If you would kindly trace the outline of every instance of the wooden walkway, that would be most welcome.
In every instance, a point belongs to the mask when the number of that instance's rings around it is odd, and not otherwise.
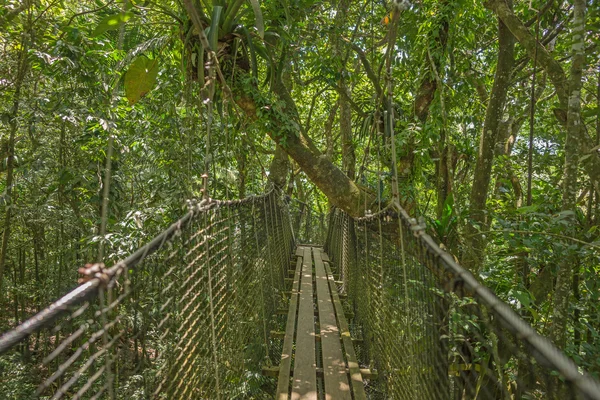
[[[335,400],[361,400],[366,398],[363,382],[347,323],[327,257],[320,247],[299,246],[296,251],[296,260],[281,361],[278,370],[277,400],[316,400],[320,398]]]

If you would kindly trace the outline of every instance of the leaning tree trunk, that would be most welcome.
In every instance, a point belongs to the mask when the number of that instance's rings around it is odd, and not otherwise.
[[[255,88],[243,83],[250,80],[244,78],[245,73],[238,72],[237,77],[231,84],[237,103],[250,119],[255,120],[259,119],[257,111],[260,107],[263,118],[268,125],[268,133],[271,138],[284,149],[287,154],[293,159],[317,187],[331,200],[332,204],[355,216],[364,214],[364,202],[371,203],[371,196],[348,177],[337,167],[316,149],[311,140],[300,131],[299,124],[293,123],[294,119],[288,110],[282,110],[273,105],[269,104],[268,100]]]
[[[503,22],[499,19],[498,36],[499,46],[497,64],[493,87],[490,96],[479,146],[479,150],[470,197],[470,221],[466,228],[466,251],[463,257],[463,265],[476,274],[482,263],[486,242],[480,231],[485,229],[489,222],[487,217],[486,206],[495,147],[507,96],[508,89],[510,85],[510,76],[514,61],[514,39],[511,33]]]
[[[470,220],[466,225],[465,246],[466,251],[463,255],[463,265],[476,275],[483,262],[484,254],[487,242],[480,231],[485,230],[490,223],[486,210],[486,204],[489,191],[490,181],[497,140],[502,124],[502,118],[506,102],[514,60],[514,52],[515,42],[514,38],[504,23],[498,18],[498,54],[493,86],[490,95],[479,145],[479,149],[470,196],[469,214]],[[492,398],[495,394],[495,387],[504,387],[497,383],[502,381],[503,376],[494,377],[492,373],[481,381],[483,398]],[[472,395],[469,391],[478,386],[479,378],[477,374],[464,376],[465,393]],[[471,349],[467,348],[459,350],[463,359],[472,361],[474,356]],[[498,355],[497,346],[493,346],[496,350],[493,355],[497,362]],[[507,7],[512,7],[512,0],[508,0]],[[479,311],[474,307],[472,312],[476,315]]]
[[[219,79],[224,79],[233,92],[237,104],[251,120],[261,119],[265,124],[269,136],[294,160],[307,176],[330,200],[331,204],[340,208],[353,216],[362,216],[365,211],[365,202],[368,206],[375,200],[373,195],[358,185],[329,160],[326,156],[321,154],[312,141],[302,130],[297,117],[290,106],[293,102],[284,86],[272,88],[285,104],[285,108],[271,103],[253,84],[247,73],[238,69],[235,74],[220,75]],[[431,87],[425,80],[420,88],[415,101],[415,113],[423,121],[435,92],[435,84]],[[192,22],[198,32],[205,32],[192,0],[185,0],[184,4]],[[448,23],[443,23],[441,29],[443,34],[437,36],[445,45]],[[206,41],[204,34],[200,33],[201,40]],[[443,4],[448,4],[448,0],[444,0]],[[207,42],[204,48],[210,48]],[[446,14],[443,21],[448,20]]]
[[[584,48],[585,44],[585,14],[586,4],[585,0],[575,0],[572,41],[572,62],[570,75],[567,120],[567,128],[565,142],[565,158],[563,182],[562,210],[574,212],[576,208],[578,185],[578,175],[580,139],[584,130],[581,119],[581,99],[582,73],[585,60]],[[574,262],[574,255],[567,255],[561,264],[558,273],[554,298],[553,321],[550,337],[559,348],[564,348],[566,344],[569,301],[571,294],[571,288],[572,270]]]

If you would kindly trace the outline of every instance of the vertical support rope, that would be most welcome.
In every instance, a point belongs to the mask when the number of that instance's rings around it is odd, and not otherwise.
[[[270,287],[271,302],[272,306],[276,308],[277,303],[273,274],[273,270],[272,266],[276,265],[274,258],[272,241],[274,233],[272,223],[271,205],[270,196],[263,202],[263,209],[265,221],[266,237],[267,252],[270,265],[269,271]],[[267,200],[269,203],[269,209],[267,209]]]
[[[99,235],[100,236],[98,253],[97,262],[102,262],[104,258],[105,239],[107,226],[108,213],[111,175],[114,137],[112,133],[109,133],[109,138],[107,146],[107,151],[105,169],[105,174],[103,182],[102,207],[101,214],[101,223]]]
[[[208,80],[205,99],[203,100],[207,105],[207,130],[205,140],[205,155],[204,164],[203,185],[203,197],[206,201],[210,198],[209,189],[209,183],[210,169],[212,162],[211,139],[211,134],[213,118],[213,103],[215,91],[215,79],[216,57],[214,53],[209,51],[208,56],[209,80]],[[201,91],[205,91],[204,87]]]
[[[387,102],[388,110],[384,112],[387,130],[390,137],[391,147],[392,171],[392,190],[393,202],[400,204],[398,181],[397,160],[395,137],[394,110],[394,105],[392,91],[393,89],[391,59],[391,53],[386,63]],[[404,303],[407,321],[409,321],[406,327],[410,340],[414,339],[411,331],[408,282],[408,274],[406,266],[406,259],[403,226],[398,218],[398,227],[400,239],[400,248],[403,278],[404,294]],[[417,386],[414,361],[413,346],[409,345],[409,353],[410,367],[413,386],[413,390]]]
[[[102,262],[104,258],[105,239],[107,227],[109,201],[112,166],[112,160],[114,144],[113,126],[109,126],[109,138],[108,138],[104,180],[103,181],[103,187],[101,215],[101,223],[99,235],[100,236],[97,262]],[[121,50],[123,48],[124,32],[124,24],[120,24],[117,49]],[[110,105],[112,105],[117,92],[117,84],[115,83],[109,99]],[[122,9],[125,11],[129,4],[129,0],[124,0]]]
[[[268,337],[267,316],[265,310],[266,305],[264,291],[264,283],[261,279],[260,284],[260,292],[262,304],[262,313],[264,341],[265,353],[266,351],[265,358],[269,364],[270,362],[270,355],[268,343]],[[253,220],[256,249],[260,249],[260,243],[258,237],[255,206],[253,202],[252,209],[252,216]],[[262,264],[264,267],[264,259]],[[261,272],[261,277],[263,276],[262,271]],[[264,205],[264,199],[263,202]]]
[[[101,318],[101,323],[104,328],[102,336],[104,351],[105,349],[105,364],[106,380],[105,384],[108,390],[108,393],[110,400],[115,400],[114,394],[113,381],[112,383],[113,377],[111,367],[110,353],[108,349],[109,344],[108,321],[106,314],[109,312],[108,307],[105,307],[106,303],[105,298],[105,288],[101,287],[98,294]],[[109,299],[108,304],[112,303],[111,302],[109,297]]]
[[[276,243],[277,255],[282,279],[278,287],[285,287],[285,275],[287,268],[287,257],[285,253],[287,249],[287,243]],[[278,207],[273,203],[277,201],[274,197],[271,197],[271,210],[275,217],[276,232],[280,232],[283,233],[283,223],[280,224],[281,215],[279,215]],[[281,239],[285,242],[285,238],[278,234],[274,237]]]
[[[206,229],[205,238],[201,238],[201,240],[205,240],[206,252],[205,260],[208,276],[208,285],[209,307],[210,313],[211,335],[211,340],[213,356],[215,365],[214,366],[215,372],[216,392],[217,400],[221,400],[220,385],[220,378],[219,361],[217,344],[215,322],[214,300],[212,282],[212,275],[210,259],[210,236],[212,233],[212,221],[207,220],[209,213],[205,213],[204,217]]]
[[[533,151],[535,116],[535,106],[536,104],[535,95],[537,60],[537,52],[538,48],[537,43],[539,40],[540,20],[539,22],[540,12],[536,10],[536,23],[535,36],[536,44],[534,52],[533,66],[530,95],[529,130],[528,153],[527,200],[527,206],[531,206],[532,202],[532,186],[533,164]]]
[[[228,245],[227,246],[228,250],[226,255],[227,261],[227,265],[226,274],[227,274],[225,295],[235,304],[237,300],[236,286],[234,282],[235,278],[235,274],[233,258],[232,254],[234,247],[234,241],[233,243],[234,233],[232,227],[231,207],[226,208],[227,218],[227,230],[226,232]],[[230,325],[231,317],[232,312],[228,312],[226,316],[225,323],[226,327]]]

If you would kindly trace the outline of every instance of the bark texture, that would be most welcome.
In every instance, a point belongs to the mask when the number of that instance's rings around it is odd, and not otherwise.
[[[337,29],[332,31],[330,38],[332,45],[335,58],[341,61],[338,84],[339,89],[342,93],[339,98],[339,122],[342,152],[342,171],[351,179],[355,179],[355,169],[356,159],[353,141],[352,123],[352,109],[349,99],[351,99],[351,91],[347,81],[344,76],[346,72],[346,61],[347,57],[345,53],[344,42],[342,37],[346,27],[347,14],[350,3],[348,0],[342,0],[339,3],[336,15],[336,25]]]
[[[486,205],[489,189],[494,152],[501,124],[509,86],[511,72],[514,62],[514,48],[515,42],[511,33],[503,21],[499,20],[498,34],[499,46],[497,64],[494,81],[486,113],[483,130],[480,139],[479,150],[474,175],[474,179],[470,196],[470,206],[469,210],[470,222],[466,228],[466,246],[463,261],[465,267],[476,273],[482,264],[486,243],[484,236],[479,232],[485,230],[489,223],[486,211]]]
[[[287,154],[291,157],[313,182],[330,200],[332,204],[355,216],[363,215],[365,200],[369,205],[372,200],[370,195],[360,188],[324,155],[317,151],[311,140],[299,132],[291,132],[287,130],[269,130],[269,136],[284,149]],[[237,103],[250,119],[254,120],[258,119],[256,99],[250,96],[243,88],[236,84],[237,80],[232,87]],[[255,90],[254,96],[260,96]]]
[[[431,51],[431,62],[426,59],[423,77],[420,83],[413,106],[414,114],[417,119],[423,123],[427,120],[431,103],[433,102],[438,85],[435,75],[434,67],[439,71],[446,52],[450,22],[450,17],[453,11],[448,8],[452,7],[452,2],[448,0],[442,0],[440,3],[440,10],[437,17],[439,19],[438,30],[432,34],[431,40],[435,43]]]
[[[490,0],[486,2],[486,6],[496,13],[499,18],[503,21],[519,43],[523,46],[530,58],[534,57],[537,49],[537,57],[538,65],[544,69],[555,88],[559,100],[560,108],[555,110],[555,115],[559,123],[565,127],[567,124],[570,92],[569,91],[569,81],[561,65],[548,51],[542,44],[537,41],[532,33],[514,13],[505,0]],[[586,133],[584,129],[577,131],[579,151],[581,155],[591,155],[581,162],[581,163],[597,191],[600,190],[600,154],[592,150],[594,147],[594,142]]]
[[[581,100],[582,74],[585,61],[585,16],[586,4],[585,0],[574,0],[574,14],[572,36],[572,61],[570,75],[567,120],[567,126],[565,142],[565,158],[563,180],[562,210],[575,212],[578,192],[578,177],[580,138],[585,135],[581,119]],[[575,255],[570,254],[565,257],[559,268],[554,298],[553,321],[550,337],[559,348],[565,348],[567,335],[567,325],[569,310],[569,301],[571,294],[571,281]]]
[[[9,119],[9,137],[7,153],[7,168],[6,166],[7,175],[6,179],[5,212],[3,227],[4,228],[0,250],[0,300],[2,300],[3,294],[2,287],[7,256],[8,244],[10,239],[12,206],[12,197],[14,181],[15,140],[18,128],[18,117],[20,106],[22,86],[28,69],[28,33],[24,38],[19,56],[17,75],[15,78],[15,89],[13,97],[13,102]]]
[[[289,169],[289,159],[287,153],[278,145],[276,145],[275,153],[272,160],[269,171],[269,182],[273,183],[276,188],[283,189],[285,186]]]
[[[340,96],[339,102],[340,116],[340,130],[342,146],[342,169],[350,179],[355,179],[355,169],[356,159],[353,139],[351,119],[351,109],[350,105],[346,100],[344,96]],[[340,80],[340,88],[350,95],[350,91],[344,79]]]
[[[273,183],[277,188],[284,189],[289,169],[289,157],[283,148],[276,144],[275,154],[274,155],[270,166],[269,175],[269,182]],[[289,112],[297,123],[299,123],[299,119],[297,110],[293,101],[289,95],[289,91],[281,78],[278,78],[274,86],[274,90],[279,97],[283,100]]]

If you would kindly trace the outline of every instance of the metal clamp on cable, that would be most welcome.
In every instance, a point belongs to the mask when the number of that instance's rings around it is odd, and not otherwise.
[[[426,227],[426,223],[425,218],[421,216],[418,221],[414,218],[410,218],[410,224],[411,224],[410,228],[414,233],[415,236],[419,236],[425,233]]]
[[[95,278],[99,280],[102,287],[107,287],[109,283],[111,278],[108,272],[103,263],[97,263],[93,264],[88,263],[84,267],[80,267],[78,270],[79,274],[84,275],[78,279],[78,283],[81,284],[85,283]]]

